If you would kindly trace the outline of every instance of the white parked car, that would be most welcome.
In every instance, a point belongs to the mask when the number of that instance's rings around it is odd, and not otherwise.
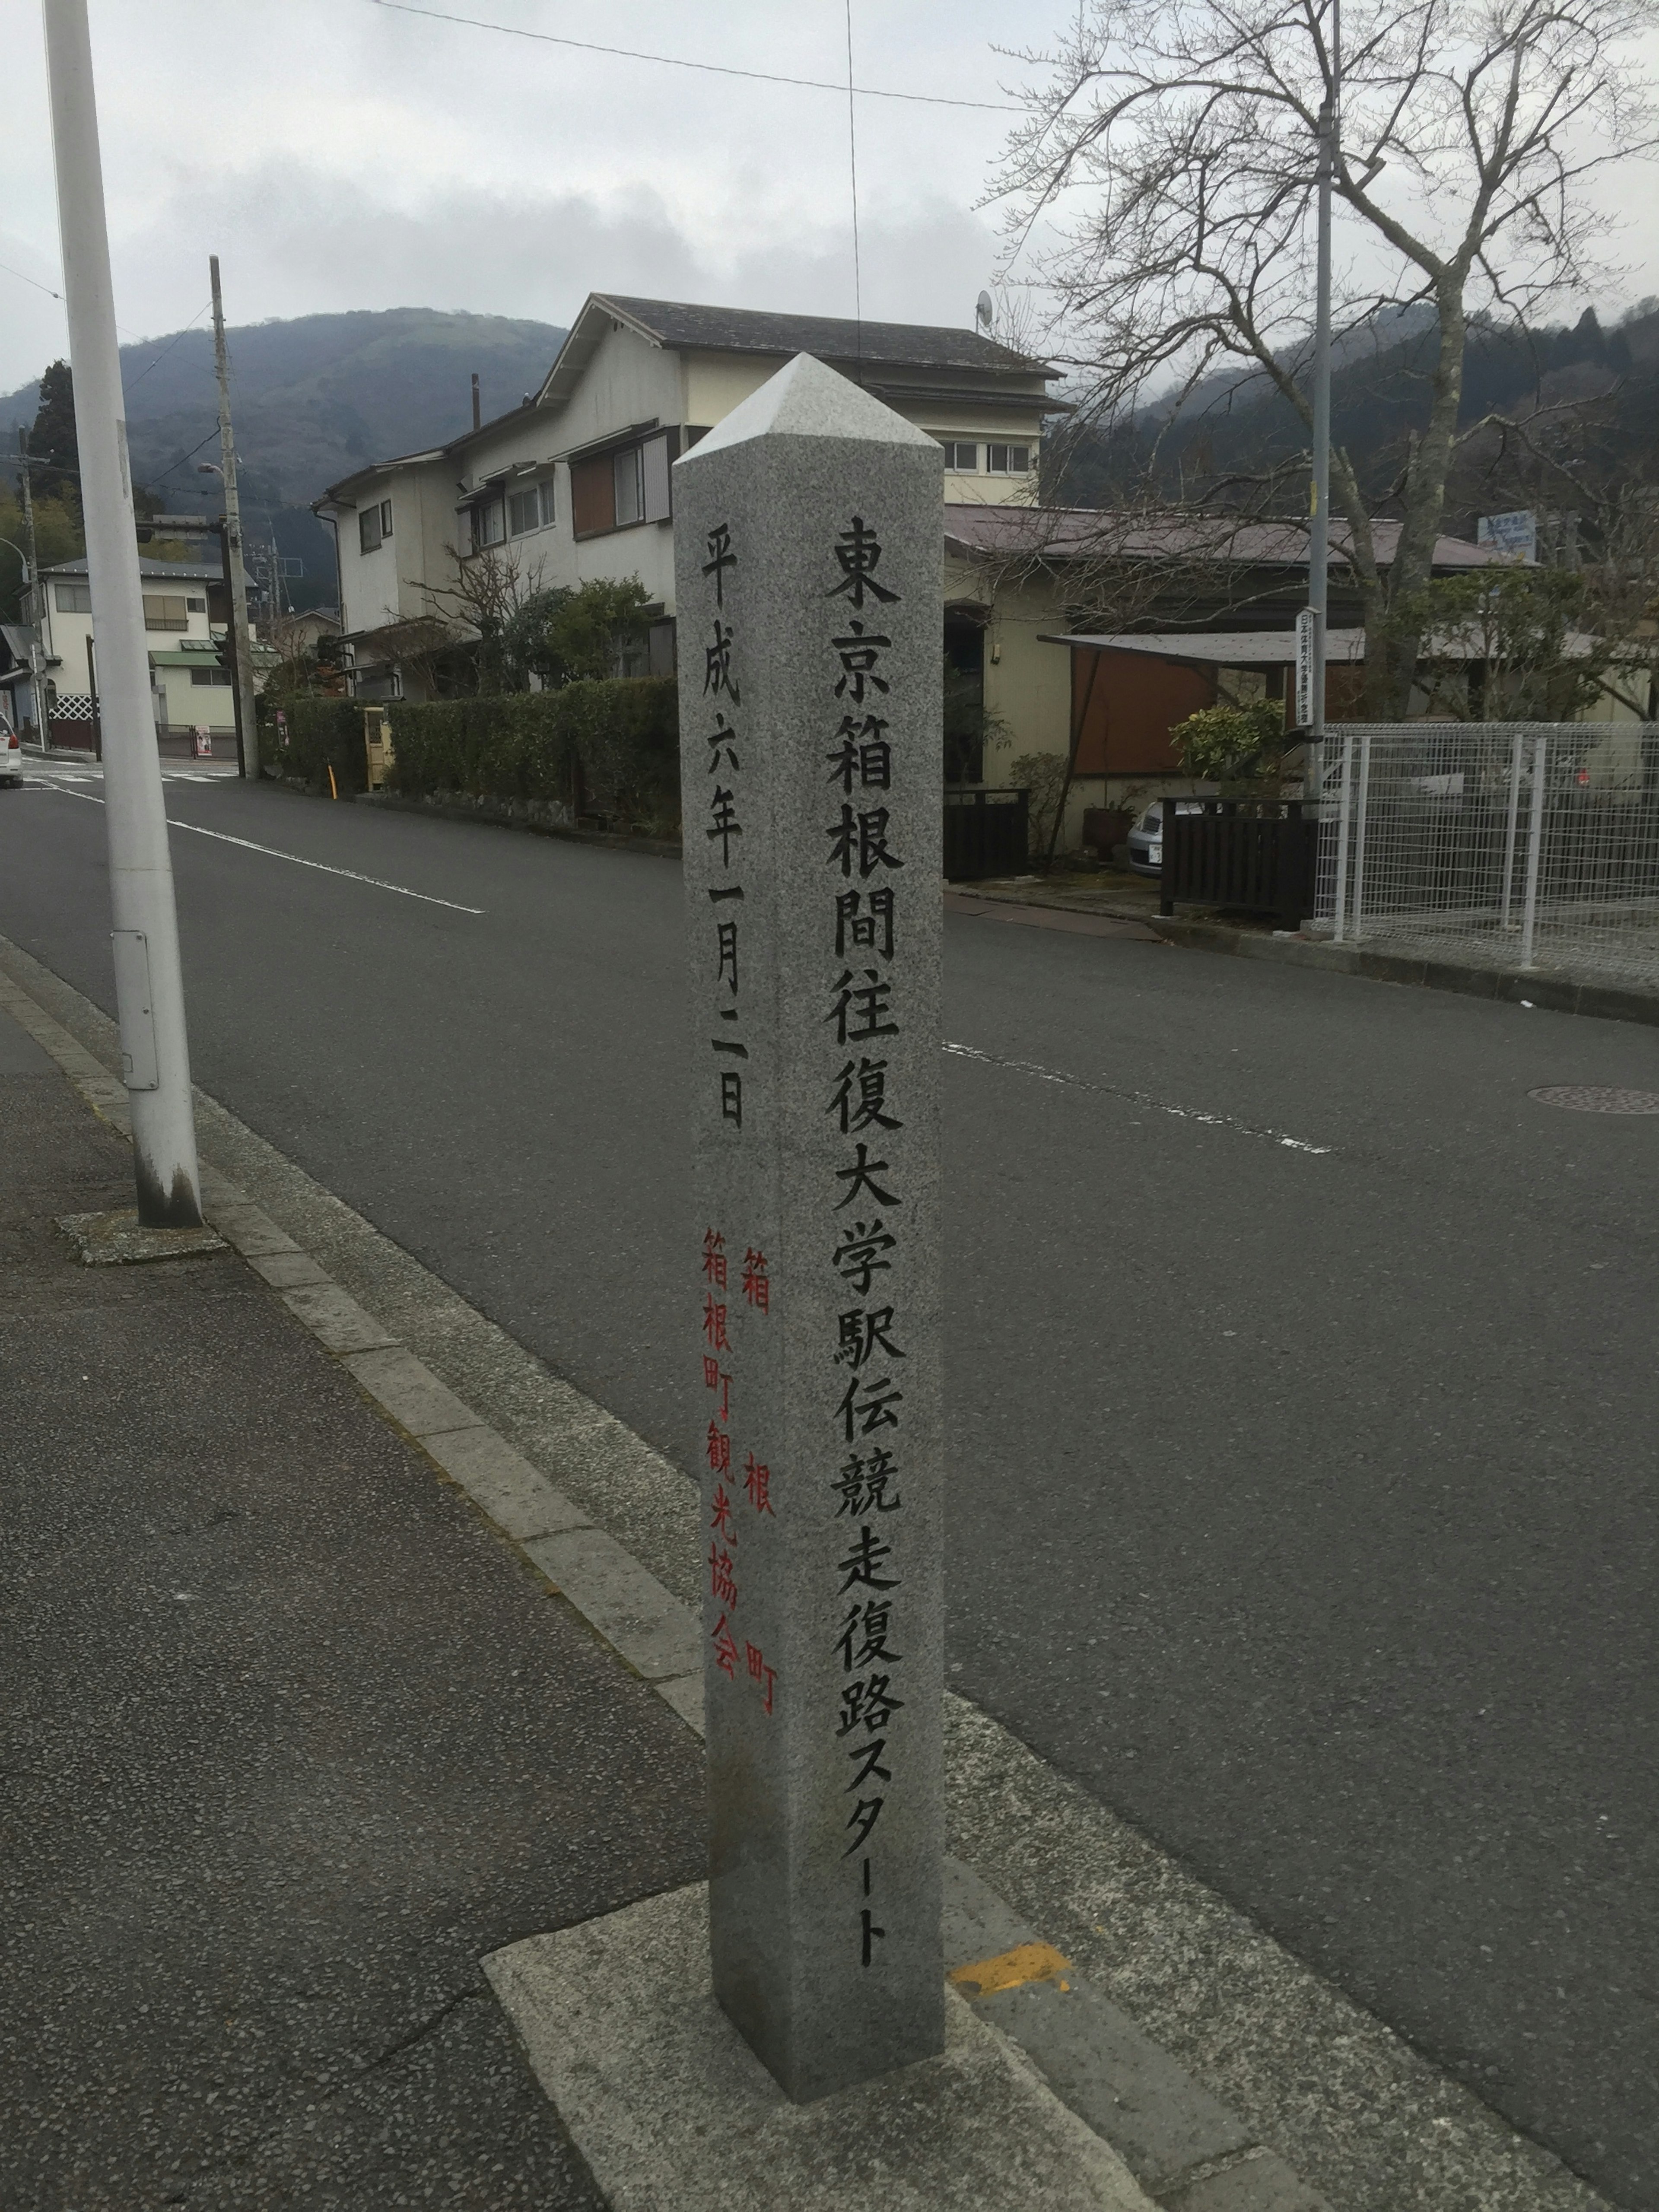
[[[23,780],[23,760],[18,735],[3,707],[0,705],[0,781],[20,786]]]
[[[1166,805],[1171,805],[1178,811],[1201,811],[1203,800],[1158,799],[1153,801],[1130,831],[1127,841],[1129,868],[1134,872],[1153,876],[1161,875],[1164,814]]]

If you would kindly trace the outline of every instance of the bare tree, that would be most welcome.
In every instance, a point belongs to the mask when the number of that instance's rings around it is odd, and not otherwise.
[[[457,580],[453,585],[436,586],[422,583],[418,586],[433,618],[448,626],[454,640],[477,641],[479,693],[495,693],[502,690],[505,675],[504,638],[509,622],[526,599],[541,587],[541,564],[528,571],[515,549],[509,546],[486,546],[465,556],[448,545],[444,549],[454,564]]]
[[[1094,416],[1120,424],[1149,403],[1249,380],[1276,391],[1310,424],[1305,377],[1313,301],[1311,225],[1319,112],[1334,85],[1330,0],[1081,0],[1071,32],[1057,51],[1018,57],[1050,72],[1011,143],[1000,185],[1018,235],[1043,222],[1060,234],[1043,268],[1063,302],[1064,357],[1085,380]],[[1395,490],[1401,526],[1390,564],[1378,564],[1361,457],[1332,454],[1333,506],[1346,517],[1346,549],[1366,608],[1368,686],[1372,712],[1403,713],[1418,652],[1411,617],[1430,579],[1457,431],[1467,325],[1478,311],[1524,322],[1597,274],[1595,248],[1606,227],[1584,188],[1607,165],[1654,151],[1659,133],[1629,42],[1659,20],[1656,0],[1351,0],[1342,16],[1341,142],[1334,187],[1346,214],[1336,322],[1354,333],[1389,305],[1412,307],[1430,328],[1423,419]]]

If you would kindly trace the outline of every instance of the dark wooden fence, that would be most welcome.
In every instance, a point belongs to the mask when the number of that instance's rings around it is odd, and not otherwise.
[[[1025,788],[945,787],[944,793],[944,874],[948,880],[964,881],[1024,872],[1029,862],[1029,795]]]
[[[1164,801],[1160,914],[1171,916],[1178,901],[1275,916],[1283,928],[1294,930],[1314,912],[1318,830],[1316,811],[1304,811],[1303,801],[1207,799],[1178,802],[1167,799]]]

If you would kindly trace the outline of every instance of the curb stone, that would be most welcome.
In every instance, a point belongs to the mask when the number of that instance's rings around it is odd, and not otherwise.
[[[1612,2212],[1606,2199],[1194,1878],[1094,1797],[1054,1771],[986,1714],[946,1692],[946,1789],[957,1857],[946,1863],[956,1924],[947,1918],[947,1953],[957,1967],[996,1965],[989,1951],[1038,1950],[1052,1972],[997,1980],[981,2003],[1057,2093],[1129,2163],[1156,2157],[1152,2197],[1170,2212]],[[702,1733],[695,1512],[662,1555],[682,1599],[469,1406],[389,1330],[374,1348],[337,1356],[377,1408],[515,1545],[547,1584],[697,1734]],[[51,1004],[114,1056],[115,1024],[28,955],[0,936],[0,1006],[37,1040],[103,1119],[130,1137],[125,1088],[46,1006]],[[573,1479],[586,1480],[598,1462],[607,1515],[626,1514],[628,1486],[684,1480],[619,1421],[513,1346],[557,1401]],[[328,1287],[378,1330],[380,1325],[239,1183],[204,1161],[203,1203],[220,1233],[256,1266],[290,1255],[296,1292]],[[198,1116],[313,1208],[312,1216],[382,1246],[453,1313],[511,1344],[416,1264],[199,1091]],[[1135,2019],[1092,1992],[1085,1971],[1091,1960],[1106,1984],[1131,1996]],[[1020,1909],[1066,1941],[1066,1953],[1032,1942]],[[1301,2180],[1274,2142],[1304,2170],[1324,2168],[1326,2195]],[[1161,2145],[1186,2140],[1195,2154],[1174,2172]]]

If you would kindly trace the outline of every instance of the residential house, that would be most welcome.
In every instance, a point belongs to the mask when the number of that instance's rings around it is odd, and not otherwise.
[[[464,607],[467,573],[486,552],[532,587],[638,577],[654,616],[643,667],[667,672],[673,665],[672,461],[799,352],[809,351],[864,385],[945,447],[945,501],[972,508],[1031,501],[1054,368],[972,331],[769,313],[594,294],[584,304],[541,387],[518,408],[438,447],[373,465],[334,485],[315,507],[337,530],[345,645],[358,696],[425,696],[444,680],[428,635],[431,616]]]
[[[540,388],[508,413],[430,450],[372,465],[331,487],[316,510],[334,526],[338,543],[343,654],[355,692],[364,699],[428,696],[460,677],[432,647],[433,615],[460,616],[486,574],[520,589],[638,577],[654,618],[637,673],[673,667],[672,462],[796,353],[807,350],[862,384],[941,443],[945,457],[941,524],[945,659],[971,727],[982,712],[993,742],[953,745],[949,772],[961,781],[998,782],[1024,754],[1076,756],[1065,842],[1078,842],[1085,806],[1137,801],[1182,781],[1168,734],[1173,723],[1218,697],[1284,696],[1294,617],[1307,600],[1307,531],[1300,525],[1129,517],[1039,506],[1037,473],[1045,423],[1064,407],[1048,393],[1058,371],[972,331],[865,323],[592,294],[585,303]],[[1336,532],[1331,587],[1333,630],[1355,632],[1362,617]],[[1360,673],[1352,635],[1333,637],[1330,712],[1356,696]],[[1449,537],[1437,544],[1435,573],[1448,575],[1509,556]],[[1373,536],[1386,568],[1399,526],[1379,520]],[[1106,571],[1136,573],[1131,590],[1102,592]]]
[[[228,614],[222,565],[161,561],[139,556],[155,717],[162,739],[205,726],[213,737],[234,738],[234,709],[230,678],[219,663],[218,647]],[[87,560],[83,557],[45,569],[31,598],[41,650],[41,666],[49,724],[55,741],[89,746],[97,687],[94,618]]]

